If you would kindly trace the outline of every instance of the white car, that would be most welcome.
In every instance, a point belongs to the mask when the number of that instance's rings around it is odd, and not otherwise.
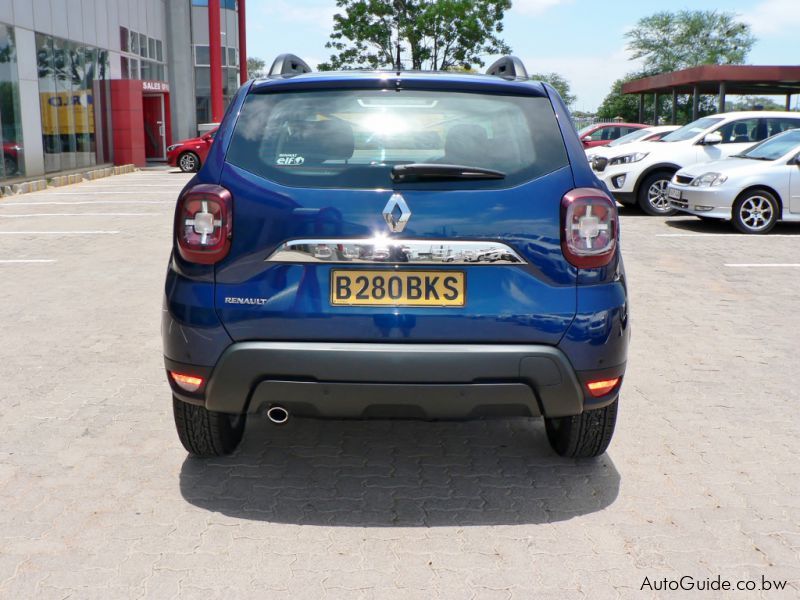
[[[678,129],[678,125],[667,125],[665,126],[653,126],[635,130],[634,131],[612,141],[608,144],[604,146],[597,146],[585,149],[585,153],[590,164],[598,160],[598,167],[601,163],[604,169],[609,157],[619,154],[617,147],[626,144],[639,141],[657,141],[669,133]]]
[[[618,147],[616,152],[607,156],[605,164],[594,161],[592,167],[618,201],[624,204],[637,204],[647,213],[653,215],[669,215],[675,212],[667,196],[667,188],[672,177],[679,169],[701,163],[723,159],[742,152],[754,144],[780,132],[800,127],[800,113],[776,111],[750,111],[725,113],[704,117],[678,129],[656,142],[635,142]]]
[[[779,134],[750,148],[741,154],[724,160],[701,164],[678,170],[668,188],[668,196],[673,207],[679,210],[703,217],[731,220],[740,232],[760,234],[765,233],[774,227],[778,220],[800,222],[800,129]]]
[[[678,125],[664,125],[660,126],[653,126],[637,129],[610,142],[604,146],[597,146],[585,149],[588,158],[594,155],[607,153],[608,149],[636,141],[657,141],[669,133],[678,129]]]

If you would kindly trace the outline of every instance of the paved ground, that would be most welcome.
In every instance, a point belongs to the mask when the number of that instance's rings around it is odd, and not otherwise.
[[[797,408],[800,271],[797,267],[735,267],[744,263],[800,263],[800,227],[782,227],[766,239],[734,235],[726,225],[706,225],[692,219],[658,219],[624,215],[623,240],[632,295],[634,334],[617,435],[608,454],[594,463],[558,460],[548,449],[541,422],[518,420],[468,424],[293,422],[282,428],[251,421],[242,449],[232,458],[203,462],[187,458],[175,435],[160,353],[159,315],[173,201],[187,176],[162,171],[144,172],[0,200],[0,433],[0,598],[371,598],[549,598],[682,597],[641,588],[646,576],[653,589],[665,578],[748,580],[790,580],[787,591],[763,593],[767,599],[800,596],[800,419]],[[729,597],[759,597],[761,592],[736,592]]]

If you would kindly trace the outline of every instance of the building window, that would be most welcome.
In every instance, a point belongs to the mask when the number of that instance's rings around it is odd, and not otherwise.
[[[210,67],[195,67],[195,85],[196,107],[196,115],[197,123],[206,123],[211,121],[210,100]]]
[[[120,48],[122,52],[129,52],[129,30],[125,27],[120,27]]]
[[[146,35],[121,28],[121,36],[126,34],[129,41],[127,55],[121,56],[121,78],[126,79],[136,79],[165,81],[165,66],[163,62],[163,41],[147,37]],[[141,60],[140,58],[148,58],[152,60]]]
[[[209,46],[198,45],[194,47],[195,49],[195,66],[210,66],[210,57]]]
[[[41,34],[36,34],[37,60],[45,167],[46,172],[85,167],[110,160],[110,147],[107,123],[110,108],[106,105],[110,96],[108,86],[108,51]]]
[[[237,8],[236,0],[220,0],[220,7],[223,9],[236,10]],[[192,5],[200,7],[208,7],[208,0],[192,0]]]
[[[22,130],[20,118],[20,107],[16,49],[13,28],[0,23],[0,146],[3,150],[2,162],[0,166],[0,180],[25,175],[23,155],[24,151],[22,145]]]
[[[210,48],[206,45],[194,45],[195,53],[195,66],[210,66]],[[237,50],[234,48],[227,48],[223,46],[221,49],[221,66],[235,66],[237,63]]]
[[[223,94],[226,98],[226,105],[235,93],[239,86],[239,74],[238,69],[232,68],[223,69],[224,76],[223,85]]]

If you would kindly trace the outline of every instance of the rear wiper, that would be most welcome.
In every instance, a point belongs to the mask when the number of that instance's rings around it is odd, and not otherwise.
[[[503,179],[507,175],[503,172],[485,168],[460,165],[428,163],[412,163],[394,166],[391,171],[392,180],[397,183],[410,182],[425,180],[443,180],[466,179],[474,180],[485,179]]]

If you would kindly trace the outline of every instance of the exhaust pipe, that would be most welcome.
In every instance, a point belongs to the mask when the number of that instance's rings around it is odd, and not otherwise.
[[[268,419],[273,423],[277,425],[285,424],[289,418],[289,414],[288,410],[283,407],[279,405],[273,405],[267,410],[266,414]]]

